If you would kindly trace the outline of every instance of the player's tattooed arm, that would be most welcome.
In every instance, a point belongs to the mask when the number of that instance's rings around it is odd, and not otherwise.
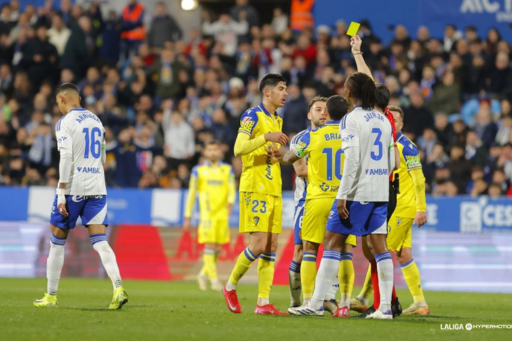
[[[308,173],[308,168],[307,164],[306,159],[303,158],[298,160],[293,164],[293,166],[297,176],[302,177],[307,177]]]
[[[296,155],[294,151],[290,150],[289,150],[279,159],[282,165],[291,165],[295,163],[296,161],[300,160],[300,157]]]

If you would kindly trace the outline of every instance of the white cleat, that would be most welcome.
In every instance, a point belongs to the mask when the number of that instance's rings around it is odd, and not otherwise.
[[[379,310],[376,310],[375,312],[365,317],[368,319],[375,319],[388,320],[392,320],[393,318],[392,311],[390,310],[383,312]]]
[[[197,276],[197,280],[199,285],[200,290],[205,291],[208,289],[208,281],[209,283],[208,277],[202,274],[200,274]]]
[[[211,283],[211,289],[214,291],[222,291],[223,285],[218,279],[217,280],[213,280]]]
[[[324,316],[324,310],[322,305],[318,310],[313,308],[313,307],[312,308],[308,301],[308,303],[301,305],[303,306],[293,308],[289,308],[288,311],[291,315],[302,316]]]

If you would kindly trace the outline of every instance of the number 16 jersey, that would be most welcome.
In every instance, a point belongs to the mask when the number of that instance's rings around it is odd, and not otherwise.
[[[62,157],[63,154],[71,154],[72,165],[71,169],[71,173],[65,194],[69,195],[86,196],[107,195],[103,165],[101,160],[102,146],[104,143],[104,128],[99,118],[91,112],[85,109],[72,109],[69,113],[65,115],[59,120],[55,126],[58,149]]]

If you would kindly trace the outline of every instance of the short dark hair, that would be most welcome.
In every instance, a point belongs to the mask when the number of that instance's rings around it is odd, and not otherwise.
[[[205,143],[205,147],[212,145],[216,145],[218,148],[221,144],[221,142],[217,140],[211,140],[206,142]]]
[[[263,91],[266,87],[270,87],[272,88],[276,86],[281,82],[287,83],[286,82],[286,80],[282,75],[278,74],[269,73],[264,76],[261,80],[259,86],[260,93],[263,93]]]
[[[327,102],[328,99],[325,97],[319,96],[315,96],[310,102],[308,108],[308,112],[310,111],[312,106],[317,102]]]
[[[333,95],[327,99],[326,105],[328,113],[331,119],[336,120],[341,120],[348,110],[348,104],[347,100],[343,97],[338,95]]]
[[[384,110],[388,105],[389,103],[390,97],[391,97],[389,89],[383,84],[378,83],[376,86],[377,91],[376,92],[376,106]]]
[[[73,91],[79,94],[79,91],[77,87],[73,84],[68,82],[69,83],[64,83],[60,85],[57,89],[56,94],[59,94],[65,91]]]
[[[399,113],[402,120],[403,122],[404,120],[404,113],[402,109],[396,106],[388,106],[387,109],[391,112],[397,112]]]
[[[346,84],[347,87],[351,92],[353,96],[361,101],[361,105],[363,109],[368,110],[373,109],[376,104],[376,89],[374,81],[369,76],[365,74],[360,72],[356,72],[347,79]]]

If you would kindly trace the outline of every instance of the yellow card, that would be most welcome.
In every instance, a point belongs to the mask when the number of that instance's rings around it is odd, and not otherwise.
[[[351,22],[349,27],[347,31],[347,35],[350,36],[355,36],[357,33],[361,23]]]

